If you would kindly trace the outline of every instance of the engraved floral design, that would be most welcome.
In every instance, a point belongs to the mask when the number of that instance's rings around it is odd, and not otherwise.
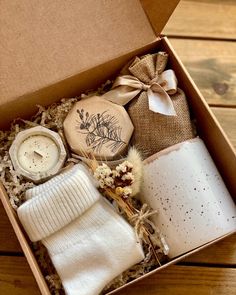
[[[122,129],[118,121],[114,116],[109,114],[107,110],[101,113],[94,114],[90,114],[82,109],[81,110],[77,109],[77,112],[81,121],[77,120],[78,126],[77,124],[77,129],[79,133],[86,134],[86,139],[85,139],[87,146],[92,148],[93,151],[100,152],[104,145],[113,152],[115,152],[125,144],[126,144],[121,138]]]

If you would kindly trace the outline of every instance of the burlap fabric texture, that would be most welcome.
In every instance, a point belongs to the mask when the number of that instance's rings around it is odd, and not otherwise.
[[[161,150],[178,143],[195,137],[190,118],[190,115],[187,101],[184,92],[178,88],[175,94],[169,95],[172,101],[176,112],[176,116],[168,116],[150,111],[149,108],[147,92],[143,91],[127,105],[127,109],[134,126],[134,132],[132,137],[131,144],[135,145],[143,154],[145,158]],[[134,61],[127,67],[122,70],[122,74],[128,74],[134,76],[144,83],[149,84],[163,72],[167,63],[168,55],[163,52],[155,54],[149,54],[140,58],[136,57]]]

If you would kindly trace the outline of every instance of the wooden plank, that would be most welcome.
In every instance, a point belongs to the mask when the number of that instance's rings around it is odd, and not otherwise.
[[[199,40],[191,40],[170,38],[170,40],[174,48],[189,72],[198,87],[207,101],[210,105],[225,106],[236,106],[236,42],[231,42]]]
[[[0,294],[9,295],[39,295],[40,293],[35,280],[30,269],[26,260],[24,257],[14,257],[0,256]]]
[[[207,295],[211,294],[218,295],[232,295],[236,293],[236,269],[229,268],[225,269],[213,267],[180,266],[172,266],[135,284],[124,290],[116,293],[122,295],[140,295],[154,295],[158,294],[163,295],[168,295],[173,294],[178,295],[183,294],[200,295]],[[36,294],[40,294],[35,281],[24,257],[0,257],[0,294],[9,295],[15,295],[28,294],[32,295]]]
[[[180,1],[180,2],[172,15],[163,31],[164,34],[169,35],[176,36],[199,37],[217,38],[232,39],[236,39],[236,1],[232,0],[226,0],[222,1],[218,0],[206,0],[184,1]]]
[[[210,267],[172,266],[131,286],[123,291],[116,293],[120,295],[168,295],[182,295],[186,294],[197,295],[208,295],[212,294],[217,295],[232,295],[236,294],[236,269],[226,269]]]
[[[219,242],[203,250],[202,250],[195,254],[190,256],[182,261],[192,263],[212,264],[213,266],[214,264],[229,265],[236,266],[236,234],[232,235]]]
[[[235,148],[236,150],[236,109],[231,108],[217,108],[213,107],[210,109],[212,109],[219,122],[223,128],[227,135],[230,140]]]
[[[0,253],[3,252],[22,252],[22,250],[12,227],[6,214],[2,204],[0,200]]]

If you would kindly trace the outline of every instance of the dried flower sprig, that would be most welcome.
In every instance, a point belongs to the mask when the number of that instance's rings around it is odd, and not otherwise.
[[[161,265],[158,256],[156,252],[156,246],[161,249],[163,254],[167,255],[168,251],[168,246],[163,238],[160,234],[158,230],[156,231],[153,223],[148,218],[158,212],[151,210],[145,203],[142,207],[141,210],[139,210],[133,206],[131,197],[133,194],[132,186],[135,182],[135,178],[133,173],[134,167],[132,163],[126,160],[112,169],[105,163],[99,164],[93,155],[83,152],[84,157],[91,159],[88,163],[92,171],[94,176],[98,182],[101,193],[105,196],[115,201],[120,209],[125,213],[127,217],[130,222],[134,227],[138,238],[143,242],[149,245],[157,262]],[[153,240],[154,233],[158,233],[158,238]],[[139,192],[139,188],[134,188]],[[140,179],[138,179],[140,186]]]
[[[114,189],[116,194],[125,199],[131,196],[132,192],[131,183],[132,185],[134,181],[134,177],[132,173],[133,166],[130,162],[126,161],[124,161],[124,162],[115,167],[115,169],[111,170],[111,169],[107,164],[103,163],[100,166],[99,164],[94,172],[94,177],[98,180],[100,188],[104,190],[109,189],[107,190],[112,190]]]
[[[132,196],[133,196],[137,195],[140,191],[143,173],[143,166],[142,157],[140,153],[135,147],[131,147],[128,152],[127,159],[128,162],[132,163],[133,167],[132,169],[132,173],[134,177],[135,181],[131,184],[132,192]]]

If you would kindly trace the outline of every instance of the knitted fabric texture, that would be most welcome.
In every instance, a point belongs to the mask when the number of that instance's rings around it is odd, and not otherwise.
[[[177,94],[169,95],[173,103],[177,116],[168,116],[153,112],[149,110],[147,91],[142,91],[140,95],[131,101],[127,109],[134,126],[134,131],[131,143],[138,147],[145,157],[147,157],[157,152],[170,146],[194,137],[195,135],[193,131],[187,101],[184,92],[179,88],[176,93]],[[155,54],[149,54],[143,57],[139,58],[136,57],[134,61],[123,69],[122,74],[130,74],[147,84],[151,83],[151,81],[156,79],[158,75],[162,73],[166,66],[168,55],[162,52]]]
[[[133,265],[141,261],[144,257],[141,245],[137,241],[133,228],[120,216],[115,212],[113,208],[99,193],[96,189],[89,176],[80,165],[73,166],[73,168],[43,184],[30,190],[30,192],[26,193],[28,200],[18,210],[18,215],[27,233],[32,241],[42,240],[42,242],[47,248],[52,261],[62,281],[66,294],[73,295],[77,294],[86,295],[94,295],[99,294],[104,287],[113,279],[122,272]]]
[[[70,175],[76,174],[78,169],[84,172],[86,175],[97,188],[97,184],[98,185],[96,181],[92,175],[89,171],[84,164],[77,164],[70,168],[66,169],[60,174],[55,177],[52,178],[46,182],[40,185],[34,186],[33,188],[29,189],[25,192],[25,199],[28,200],[37,195],[40,194],[51,187],[51,186],[61,182],[62,181],[66,178],[70,177]]]

